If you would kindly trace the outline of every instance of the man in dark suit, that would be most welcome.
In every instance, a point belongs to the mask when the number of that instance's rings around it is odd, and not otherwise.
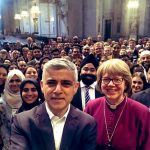
[[[96,89],[96,83],[97,85],[96,78],[96,72],[99,65],[98,61],[97,60],[94,56],[93,54],[90,54],[81,62],[79,74],[80,87],[78,88],[77,92],[74,96],[72,101],[72,105],[76,107],[81,110],[83,110],[84,109],[86,104],[88,100],[86,100],[86,90],[88,87],[89,96],[89,100],[93,100],[94,99],[102,96],[102,94],[98,91]]]
[[[42,51],[40,47],[39,46],[35,46],[32,51],[33,51],[33,59],[31,61],[27,62],[27,65],[30,65],[35,66],[36,64],[36,63],[40,62],[40,58],[41,60],[43,53],[42,55]]]
[[[78,88],[77,75],[77,70],[74,64],[66,59],[61,58],[57,58],[49,61],[44,65],[43,74],[41,83],[41,87],[45,98],[45,102],[39,106],[36,107],[28,111],[18,114],[14,118],[12,127],[11,146],[10,150],[81,150],[95,150],[96,146],[96,122],[92,117],[85,113],[73,107],[70,103],[72,99]]]
[[[30,49],[34,48],[33,47],[33,41],[32,37],[29,37],[25,40],[27,41],[27,45],[26,46]]]
[[[150,108],[150,88],[147,89],[136,93],[134,93],[131,97],[131,98],[143,104],[149,108]]]

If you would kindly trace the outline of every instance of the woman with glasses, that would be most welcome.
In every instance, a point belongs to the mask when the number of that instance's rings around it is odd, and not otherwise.
[[[97,74],[97,80],[99,88],[105,96],[94,100],[89,102],[84,111],[91,115],[96,119],[97,123],[97,150],[149,150],[150,146],[150,113],[148,109],[143,105],[127,97],[127,93],[131,90],[132,79],[129,67],[125,62],[119,59],[110,59],[102,64],[98,69]]]
[[[17,69],[16,69],[9,71],[8,76],[7,76],[4,88],[4,94],[2,95],[2,99],[0,101],[0,117],[2,120],[0,128],[2,134],[2,138],[4,146],[3,145],[3,150],[8,150],[10,145],[10,139],[11,129],[12,119],[17,110],[19,109],[22,103],[20,92],[20,86],[21,82],[25,79],[25,77],[21,71]]]

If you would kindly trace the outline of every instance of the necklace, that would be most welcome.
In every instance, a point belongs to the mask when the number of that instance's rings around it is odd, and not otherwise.
[[[113,130],[111,135],[109,135],[107,122],[106,119],[106,104],[104,101],[104,118],[106,130],[107,134],[108,142],[106,146],[109,150],[112,146],[112,139],[116,130],[116,129],[121,117],[127,103],[127,99],[126,97],[125,103],[120,113],[116,123]]]

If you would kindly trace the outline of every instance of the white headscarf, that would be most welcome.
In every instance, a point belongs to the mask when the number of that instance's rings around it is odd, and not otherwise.
[[[16,75],[18,76],[21,81],[22,82],[25,78],[24,74],[19,70],[18,69],[15,69],[11,70],[8,74],[5,84],[4,93],[4,102],[5,100],[7,104],[12,108],[19,108],[21,106],[22,102],[20,92],[19,90],[18,92],[14,94],[10,88],[9,83],[13,76]]]

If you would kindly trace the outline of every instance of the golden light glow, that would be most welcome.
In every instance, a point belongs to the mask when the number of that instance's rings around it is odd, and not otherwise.
[[[21,20],[21,15],[19,14],[15,14],[14,19],[17,20]]]
[[[32,5],[31,12],[33,18],[38,18],[38,17],[40,13],[39,7],[35,5],[33,7]]]
[[[137,9],[139,7],[139,3],[138,0],[129,0],[128,3],[127,7],[130,9]]]
[[[22,11],[21,13],[21,17],[28,17],[29,15],[27,11]]]

